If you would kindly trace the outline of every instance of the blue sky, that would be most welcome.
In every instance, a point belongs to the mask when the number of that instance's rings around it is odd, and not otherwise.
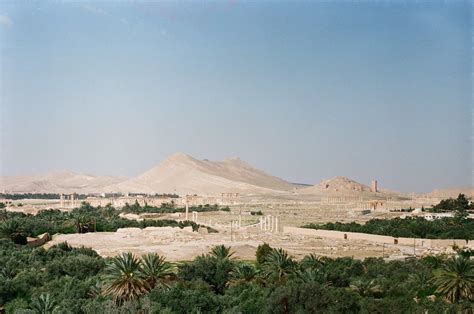
[[[94,174],[137,175],[178,151],[213,160],[237,156],[268,172],[294,182],[315,183],[324,178],[342,174],[368,184],[375,177],[382,187],[407,191],[428,191],[435,187],[472,185],[471,46],[471,4],[467,1],[412,2],[408,1],[233,1],[203,2],[152,2],[128,1],[114,2],[0,1],[0,30],[1,136],[0,171],[2,175],[31,174],[65,169]]]

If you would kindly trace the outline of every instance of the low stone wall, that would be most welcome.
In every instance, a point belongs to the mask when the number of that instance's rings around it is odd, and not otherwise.
[[[360,240],[378,243],[392,244],[396,244],[410,246],[416,245],[414,246],[429,248],[448,248],[454,245],[461,247],[468,247],[470,248],[474,247],[474,241],[468,241],[460,239],[431,239],[409,238],[398,238],[389,236],[359,233],[328,230],[319,230],[306,228],[290,227],[283,227],[283,232],[287,234],[308,236],[312,236],[344,240]]]

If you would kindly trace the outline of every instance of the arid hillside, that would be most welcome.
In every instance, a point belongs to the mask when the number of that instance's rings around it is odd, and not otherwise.
[[[338,196],[361,197],[378,197],[376,198],[385,197],[403,197],[403,193],[401,193],[385,189],[378,189],[377,192],[372,192],[369,186],[363,184],[349,178],[342,176],[337,176],[332,178],[323,180],[318,184],[301,189],[297,193],[303,196],[307,196],[311,195],[316,196]]]
[[[354,192],[370,192],[370,188],[367,186],[346,177],[340,176],[334,177],[320,182],[320,183],[306,188],[301,190],[300,193],[313,193],[317,194],[319,193],[323,194],[328,193],[338,193],[342,194]]]
[[[67,171],[59,171],[43,175],[27,176],[8,176],[0,177],[0,191],[15,192],[48,193],[70,193],[74,192],[79,193],[86,193],[101,192],[106,186],[121,182],[128,179],[124,177],[104,176],[98,176],[82,174],[79,174]]]
[[[196,194],[202,194],[215,195],[227,192],[251,194],[267,193],[292,190],[297,186],[278,178],[270,175],[253,167],[240,159],[228,159],[220,161],[199,160],[185,154],[179,153],[173,155],[155,167],[136,177],[117,184],[108,186],[105,190],[117,192],[136,192],[159,193]]]
[[[63,171],[53,172],[45,175],[25,176],[8,176],[0,177],[0,191],[13,192],[52,193],[79,193],[126,192],[139,193],[175,193],[180,195],[195,194],[202,196],[219,196],[223,193],[238,193],[242,196],[248,196],[248,200],[265,202],[269,200],[308,201],[319,200],[323,197],[356,197],[381,199],[390,197],[401,198],[412,197],[409,195],[389,190],[379,185],[377,192],[372,192],[369,186],[343,176],[338,176],[324,180],[312,186],[292,183],[266,173],[252,166],[239,158],[232,158],[221,161],[200,160],[182,153],[178,153],[169,157],[158,165],[139,175],[131,178],[108,176],[96,176]],[[437,198],[456,197],[460,193],[466,194],[469,198],[474,196],[474,189],[468,187],[457,188],[436,189],[425,196]]]

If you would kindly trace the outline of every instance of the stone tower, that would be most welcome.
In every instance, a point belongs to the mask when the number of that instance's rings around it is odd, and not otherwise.
[[[377,180],[372,180],[371,183],[370,191],[373,192],[378,192],[378,185]]]

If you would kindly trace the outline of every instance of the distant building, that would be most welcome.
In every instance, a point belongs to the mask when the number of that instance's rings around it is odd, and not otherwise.
[[[377,180],[372,180],[371,183],[370,191],[373,192],[378,192],[378,189]]]

